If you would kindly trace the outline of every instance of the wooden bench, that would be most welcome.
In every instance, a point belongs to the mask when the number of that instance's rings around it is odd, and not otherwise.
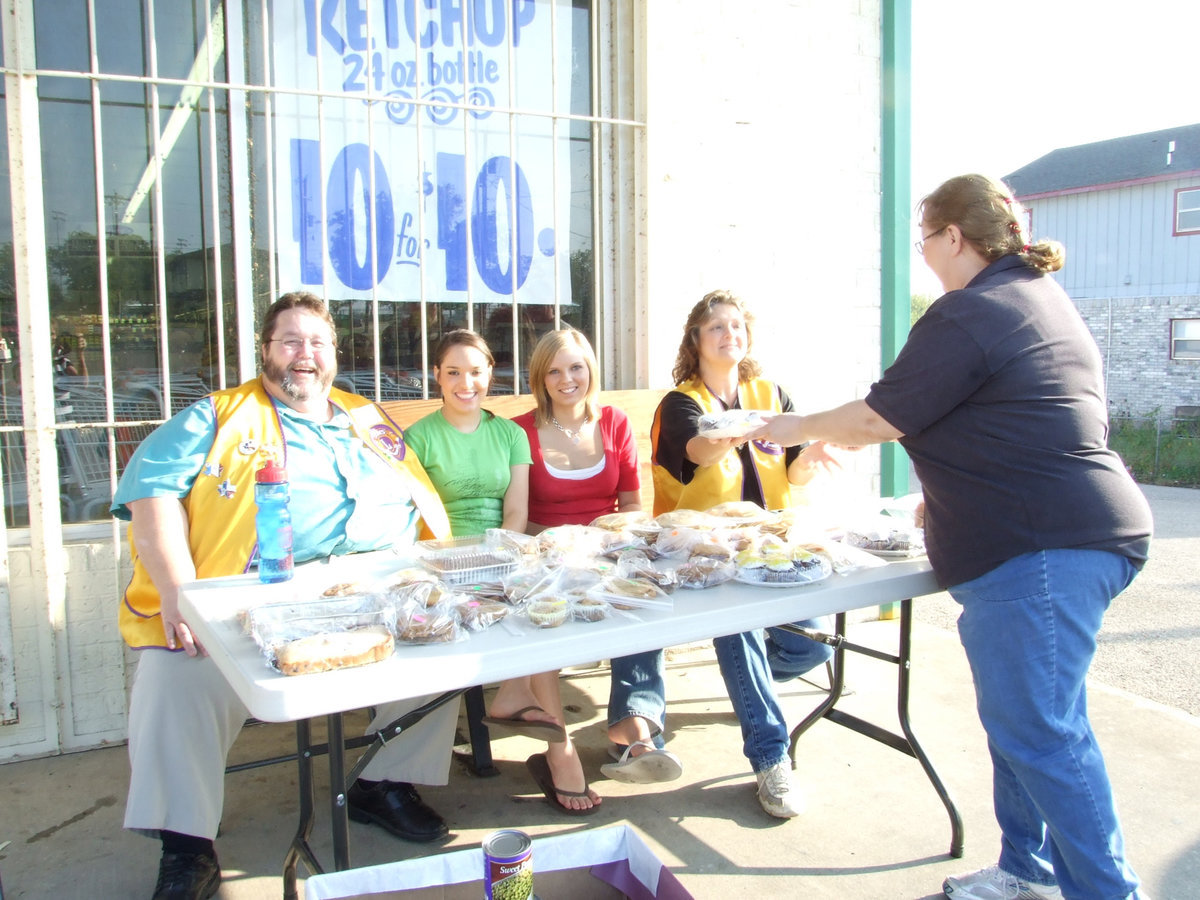
[[[654,413],[666,390],[643,389],[600,391],[599,401],[602,406],[613,406],[626,414],[636,437],[640,472],[640,480],[643,510],[650,512],[653,506],[653,487],[651,475],[651,458],[650,431]],[[440,398],[425,400],[408,400],[384,401],[380,405],[402,428],[406,428],[424,416],[440,408],[442,403]],[[537,403],[531,394],[489,396],[483,406],[498,416],[512,418],[534,408]]]

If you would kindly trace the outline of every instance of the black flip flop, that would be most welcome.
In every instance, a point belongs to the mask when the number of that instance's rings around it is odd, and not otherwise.
[[[486,715],[481,719],[485,725],[504,729],[519,734],[553,743],[560,743],[565,742],[567,736],[564,728],[556,723],[537,720],[527,720],[520,718],[524,714],[531,711],[545,712],[539,706],[527,706],[515,712],[513,716],[507,718]]]
[[[555,786],[549,764],[545,754],[535,754],[526,759],[526,766],[535,782],[542,791],[550,804],[565,814],[579,816],[594,814],[600,806],[596,804],[586,809],[576,809],[565,806],[558,800],[557,795],[573,797],[589,797],[587,786],[580,792],[561,789]]]

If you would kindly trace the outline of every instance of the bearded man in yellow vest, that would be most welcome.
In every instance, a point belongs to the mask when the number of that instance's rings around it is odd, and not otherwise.
[[[694,306],[687,319],[673,372],[674,390],[666,394],[655,414],[651,432],[655,515],[674,509],[704,510],[729,501],[748,501],[770,510],[791,506],[791,486],[806,484],[820,466],[838,466],[822,444],[786,449],[767,442],[750,442],[738,437],[710,439],[700,435],[699,417],[728,410],[759,410],[770,415],[792,409],[791,399],[778,385],[760,376],[761,368],[750,355],[753,319],[741,298],[728,291],[712,291]],[[791,781],[789,734],[772,682],[790,680],[827,660],[833,651],[827,645],[775,628],[719,637],[714,642],[718,663],[742,731],[744,752],[756,775],[758,800],[765,813],[782,819],[798,815],[804,803]],[[630,758],[660,752],[666,698],[661,650],[611,660],[610,717],[625,715],[608,733],[616,739],[627,738]],[[825,621],[812,618],[796,625],[828,630]]]
[[[415,453],[405,447],[401,428],[367,399],[332,388],[337,369],[335,325],[324,301],[309,293],[289,293],[270,306],[261,328],[261,376],[232,389],[218,391],[180,412],[145,439],[127,465],[113,499],[112,514],[130,521],[129,537],[134,574],[121,602],[119,618],[123,638],[140,653],[129,713],[130,786],[124,826],[162,841],[162,856],[154,898],[209,898],[218,891],[221,875],[213,843],[221,819],[226,755],[249,714],[195,637],[178,606],[178,587],[197,578],[249,572],[256,564],[254,475],[269,456],[284,464],[289,474],[294,536],[295,562],[411,544],[420,536],[449,536],[447,516]],[[348,793],[351,819],[374,822],[407,841],[436,841],[448,835],[447,824],[419,796],[412,784],[447,784],[458,705],[449,702],[383,747]],[[431,699],[427,697],[380,706],[369,729],[375,730]]]

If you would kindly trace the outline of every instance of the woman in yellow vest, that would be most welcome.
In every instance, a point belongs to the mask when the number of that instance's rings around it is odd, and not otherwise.
[[[808,483],[819,465],[837,465],[821,443],[786,450],[769,442],[747,442],[740,438],[710,439],[699,436],[698,420],[703,414],[732,409],[755,409],[774,414],[792,409],[792,401],[778,385],[761,377],[760,365],[750,357],[753,319],[741,299],[729,291],[713,291],[690,311],[672,375],[677,387],[666,395],[655,414],[651,435],[656,514],[675,509],[706,509],[726,501],[750,501],[771,510],[791,505],[791,485]],[[718,662],[742,729],[744,751],[756,774],[758,800],[766,813],[785,819],[801,812],[803,800],[791,784],[788,730],[771,681],[791,679],[828,660],[832,648],[776,628],[721,637],[714,640]],[[614,684],[623,683],[631,694],[643,698],[662,690],[662,656],[660,651],[612,661]],[[821,629],[821,620],[808,620],[796,624]]]

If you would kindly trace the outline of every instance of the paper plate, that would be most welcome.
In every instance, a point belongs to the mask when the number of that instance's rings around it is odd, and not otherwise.
[[[754,580],[743,575],[740,569],[733,579],[737,582],[757,587],[780,589],[789,589],[802,588],[825,580],[830,577],[830,573],[824,573],[811,580],[783,582]]]

